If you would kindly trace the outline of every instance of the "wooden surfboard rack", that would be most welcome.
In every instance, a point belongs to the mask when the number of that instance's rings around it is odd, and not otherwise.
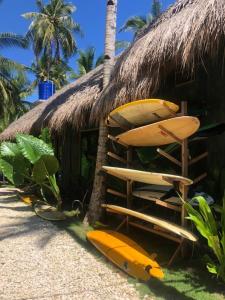
[[[128,209],[132,209],[132,201],[133,197],[137,197],[141,199],[149,200],[160,207],[166,208],[180,214],[180,225],[185,228],[187,228],[186,211],[181,200],[177,196],[177,201],[165,201],[151,195],[151,192],[141,193],[138,194],[136,191],[133,191],[133,182],[127,179],[127,185],[126,194],[111,189],[107,189],[107,193],[114,195],[126,200],[126,206]],[[182,140],[174,133],[169,131],[161,125],[159,125],[160,130],[171,137],[181,146],[181,159],[179,160],[158,147],[157,151],[159,154],[181,169],[181,176],[188,178],[188,173],[189,167],[202,160],[207,158],[208,154],[207,151],[196,157],[191,159],[189,155],[188,139]],[[169,232],[163,231],[158,227],[150,227],[136,221],[130,216],[126,216],[122,222],[117,228],[118,231],[125,223],[128,231],[130,226],[132,226],[154,233],[178,243],[178,246],[167,264],[171,265],[179,253],[180,251],[184,257],[186,250],[184,238],[175,236]],[[126,168],[130,168],[132,165],[132,159],[133,147],[125,144],[120,141],[115,137],[111,135],[108,135],[108,139],[123,146],[126,152],[126,158],[121,158],[116,154],[108,152],[109,157],[117,160],[121,163],[125,164]],[[177,113],[170,111],[171,114],[169,118],[180,116],[187,116],[187,102],[184,100],[181,104],[181,112]],[[179,188],[180,195],[185,202],[188,201],[188,186],[181,183],[180,181]],[[194,179],[194,183],[199,182],[207,176],[207,172]],[[120,126],[118,120],[113,120],[122,130],[129,130],[131,126]]]

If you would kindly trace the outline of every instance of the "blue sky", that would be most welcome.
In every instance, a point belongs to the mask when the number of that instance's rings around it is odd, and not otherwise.
[[[78,8],[74,15],[74,19],[80,24],[84,32],[84,37],[82,38],[76,37],[78,48],[85,49],[90,46],[94,46],[96,49],[96,56],[102,54],[104,47],[105,17],[106,0],[73,0],[67,2],[71,2]],[[0,7],[0,24],[1,32],[13,32],[19,34],[25,34],[29,26],[29,22],[21,17],[22,13],[36,10],[35,0],[3,0],[3,1]],[[151,0],[118,0],[119,5],[118,8],[118,16],[117,25],[119,29],[130,16],[139,15],[144,15],[149,12],[151,5]],[[33,57],[32,51],[28,50],[15,49],[7,49],[1,50],[1,54],[5,56],[13,59],[26,65],[30,65],[32,63]],[[133,34],[129,33],[119,33],[117,39],[122,40],[131,40]],[[174,2],[173,0],[161,0],[164,9]],[[74,68],[76,68],[76,56],[70,59],[70,65]],[[32,101],[37,99],[37,95],[35,92],[28,100]]]

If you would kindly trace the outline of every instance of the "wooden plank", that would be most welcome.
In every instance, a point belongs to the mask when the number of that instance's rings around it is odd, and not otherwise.
[[[206,178],[208,174],[207,173],[206,171],[205,173],[204,173],[196,178],[194,179],[193,184],[195,184],[199,182],[205,178]]]
[[[113,141],[121,145],[126,148],[130,147],[124,143],[120,142],[119,139],[111,135],[108,135],[108,138]]]
[[[158,153],[166,158],[180,167],[182,167],[182,163],[172,156],[161,149],[159,147],[157,150]]]
[[[112,158],[121,162],[122,163],[126,164],[128,162],[123,158],[122,158],[116,154],[115,154],[111,152],[107,152],[107,155]]]
[[[148,226],[143,225],[132,221],[132,223],[130,220],[129,224],[135,227],[142,229],[146,231],[148,231],[152,233],[154,233],[163,237],[171,240],[175,242],[180,243],[181,241],[181,239],[166,233],[161,231],[156,230]]]
[[[207,157],[209,153],[207,152],[205,152],[200,155],[194,158],[190,161],[189,162],[189,166],[194,164],[203,159]]]
[[[122,198],[127,199],[127,195],[122,193],[109,188],[106,190],[106,192],[111,194],[115,196],[117,196]]]
[[[136,197],[150,201],[155,202],[155,204],[178,212],[181,212],[181,207],[176,205],[171,204],[165,201],[160,200],[159,198],[148,196],[144,196],[140,195],[143,193],[133,192],[133,195]],[[164,194],[162,193],[157,193],[161,196]]]

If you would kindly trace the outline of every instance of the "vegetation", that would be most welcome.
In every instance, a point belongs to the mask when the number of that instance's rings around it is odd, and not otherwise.
[[[26,110],[26,106],[21,101],[27,86],[27,82],[21,73],[24,71],[24,66],[10,59],[4,57],[0,55],[0,95],[1,99],[0,110],[0,119],[1,117],[0,126],[0,130],[3,130],[10,122],[14,118],[18,117],[22,111]],[[23,36],[11,33],[0,33],[0,49],[11,47],[27,48],[28,44],[26,39]],[[22,77],[24,80],[24,85],[22,88]]]
[[[74,37],[74,33],[82,34],[80,26],[72,17],[72,15],[76,9],[74,5],[63,0],[52,0],[47,4],[45,5],[42,0],[36,0],[36,4],[39,12],[30,12],[23,14],[24,18],[32,20],[27,33],[27,37],[30,41],[32,45],[35,57],[35,62],[32,64],[31,69],[36,75],[36,81],[33,82],[34,88],[39,80],[51,80],[55,83],[57,88],[59,89],[64,85],[68,83],[69,73],[72,71],[67,62],[70,57],[76,53],[77,49],[76,41]]]
[[[207,256],[207,268],[210,273],[215,274],[219,277],[225,282],[225,195],[223,201],[223,207],[220,208],[221,221],[218,223],[213,214],[211,209],[204,198],[200,196],[193,198],[198,201],[199,207],[199,211],[192,206],[191,204],[187,203],[185,205],[189,215],[188,219],[190,219],[195,225],[197,229],[203,237],[207,240],[209,248],[213,251],[217,261]]]
[[[84,51],[80,50],[78,51],[79,55],[79,57],[77,60],[78,69],[78,73],[76,75],[75,73],[75,78],[78,78],[86,74],[104,62],[104,58],[103,55],[98,57],[95,61],[95,48],[93,47],[89,47]]]
[[[23,134],[18,134],[16,137],[16,143],[4,142],[1,144],[0,151],[1,158],[0,159],[0,168],[5,177],[14,185],[17,186],[23,185],[25,182],[31,182],[35,184],[40,186],[44,196],[44,189],[50,190],[54,196],[57,202],[57,207],[60,211],[62,202],[59,188],[57,184],[55,175],[59,168],[58,160],[55,158],[53,150],[49,143],[48,144],[42,140],[32,136]]]

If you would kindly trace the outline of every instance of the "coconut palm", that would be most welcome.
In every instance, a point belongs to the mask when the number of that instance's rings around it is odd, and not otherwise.
[[[104,57],[103,55],[99,56],[95,61],[95,48],[93,47],[89,47],[84,51],[80,50],[78,51],[79,55],[79,57],[77,60],[78,69],[78,73],[76,75],[75,73],[75,78],[78,78],[86,74],[104,62]]]
[[[73,74],[74,74],[72,69],[68,65],[65,61],[60,60],[56,63],[52,63],[54,62],[48,58],[47,55],[43,54],[41,58],[39,58],[34,64],[33,62],[31,66],[28,70],[35,74],[36,79],[33,81],[32,86],[33,88],[37,87],[39,82],[49,80],[53,81],[56,87],[56,89],[60,89],[65,85],[69,83],[69,79],[72,78]],[[46,68],[47,63],[50,63],[50,68]]]
[[[74,54],[77,48],[75,39],[74,38],[74,33],[81,33],[80,25],[73,20],[72,15],[76,8],[73,4],[67,3],[63,0],[52,0],[47,4],[45,5],[42,0],[36,0],[36,4],[39,12],[32,12],[24,13],[22,16],[27,19],[32,20],[27,35],[32,41],[33,45],[34,52],[37,58],[43,52],[56,61],[60,60],[62,58],[68,58]]]
[[[147,26],[154,21],[160,16],[162,7],[161,5],[161,1],[157,0],[153,0],[152,3],[151,9],[151,13],[150,13],[145,16],[134,16],[129,18],[122,27],[119,31],[121,32],[124,31],[129,31],[133,32],[135,38],[139,32],[146,26]]]
[[[107,129],[104,118],[101,118],[99,128],[99,134],[97,155],[96,162],[95,176],[88,214],[88,219],[91,224],[94,224],[100,218],[102,210],[101,205],[105,199],[104,176],[100,172],[102,166],[106,164],[106,155],[107,133]],[[117,0],[107,0],[107,11],[106,24],[105,47],[104,59],[103,78],[103,89],[107,86],[109,82],[112,69],[114,65],[115,50],[116,38],[116,27],[117,5]]]

